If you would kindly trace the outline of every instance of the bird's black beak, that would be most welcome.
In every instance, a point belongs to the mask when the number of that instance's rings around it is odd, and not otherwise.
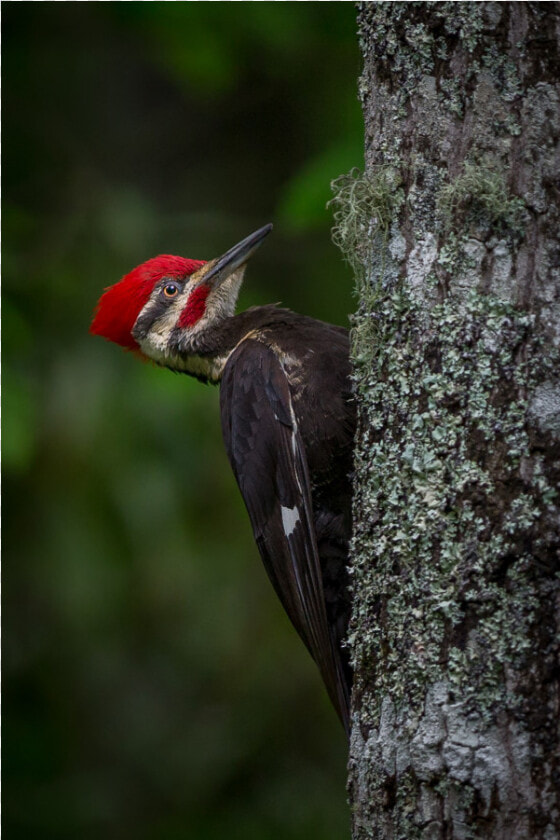
[[[264,239],[270,232],[273,226],[272,224],[268,224],[251,234],[230,249],[213,263],[209,269],[204,275],[204,284],[214,287],[218,285],[229,276],[238,268],[246,263],[260,246]]]

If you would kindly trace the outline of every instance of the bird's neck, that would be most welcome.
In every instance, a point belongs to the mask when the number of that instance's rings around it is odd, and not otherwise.
[[[226,318],[210,326],[203,331],[189,338],[183,333],[177,337],[176,360],[171,367],[175,370],[186,373],[205,382],[218,383],[221,379],[225,365],[236,348],[248,337],[259,337],[260,331],[271,324],[293,319],[295,313],[273,306],[253,307],[233,317]]]

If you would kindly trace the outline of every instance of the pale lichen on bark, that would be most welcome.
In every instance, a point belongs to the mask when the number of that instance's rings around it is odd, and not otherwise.
[[[374,210],[354,222],[364,234],[359,275],[360,307],[354,325],[354,367],[360,414],[356,456],[355,517],[352,564],[355,604],[349,640],[356,672],[350,775],[355,838],[559,838],[558,653],[560,422],[559,348],[560,332],[558,145],[560,131],[557,35],[560,18],[557,3],[361,3],[359,23],[365,66],[360,85],[366,124],[366,187],[387,172],[395,191],[382,225]]]

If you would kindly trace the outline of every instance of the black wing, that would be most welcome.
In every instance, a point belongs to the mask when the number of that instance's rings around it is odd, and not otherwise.
[[[285,372],[273,351],[261,342],[247,338],[233,353],[224,370],[220,390],[222,426],[226,449],[249,514],[258,548],[268,574],[289,617],[318,666],[332,701],[348,733],[349,697],[337,640],[328,630],[320,562],[315,535],[307,460],[292,404],[290,388]]]

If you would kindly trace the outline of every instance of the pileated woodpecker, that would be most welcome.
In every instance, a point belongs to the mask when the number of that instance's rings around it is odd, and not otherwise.
[[[247,262],[273,227],[269,224],[247,237],[219,258],[208,262],[163,255],[146,261],[102,294],[90,330],[164,366],[219,385],[222,427],[227,452],[250,517],[257,545],[267,572],[288,615],[318,666],[330,697],[348,733],[351,671],[343,644],[350,607],[346,566],[351,525],[351,461],[355,417],[351,393],[348,336],[347,330],[271,305],[255,307],[235,316],[234,309]]]

